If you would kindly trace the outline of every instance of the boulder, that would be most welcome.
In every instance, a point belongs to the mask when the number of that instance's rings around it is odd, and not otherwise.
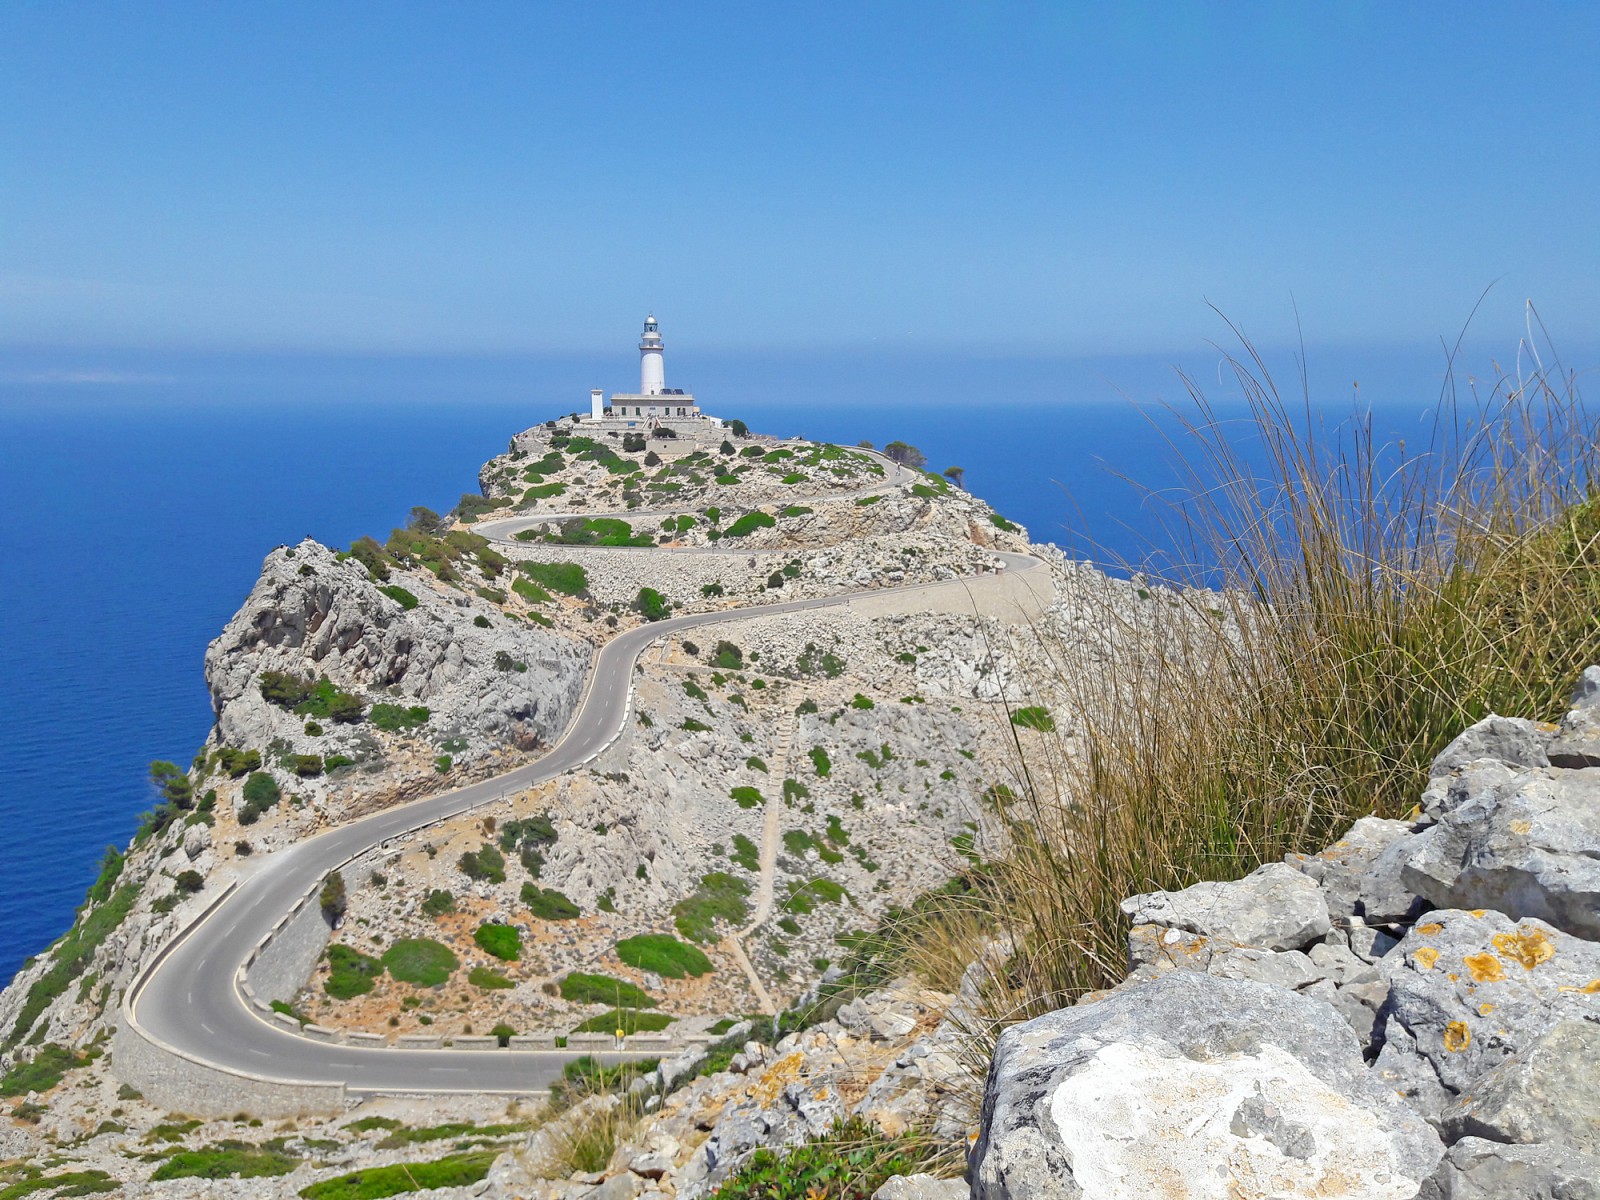
[[[1572,708],[1563,720],[1548,749],[1549,761],[1559,767],[1600,767],[1600,666],[1589,666],[1583,673],[1572,698]]]
[[[964,1200],[969,1194],[969,1189],[963,1181],[937,1178],[926,1173],[907,1176],[897,1176],[888,1180],[873,1193],[872,1200]]]
[[[1141,894],[1122,901],[1121,908],[1136,924],[1157,924],[1271,950],[1296,950],[1326,935],[1331,927],[1328,906],[1314,880],[1282,862],[1265,865],[1242,879],[1229,882],[1202,882],[1180,891]]]
[[[1512,765],[1534,768],[1550,765],[1546,745],[1549,738],[1548,725],[1542,730],[1536,722],[1521,718],[1509,718],[1491,714],[1463,731],[1430,764],[1429,779],[1447,776],[1474,761],[1488,759]]]
[[[1600,1019],[1600,945],[1573,937],[1537,920],[1514,921],[1496,912],[1448,910],[1427,913],[1383,962],[1390,984],[1387,1012],[1414,1042],[1415,1052],[1427,1061],[1443,1086],[1453,1094],[1467,1093],[1485,1073],[1531,1045],[1562,1018]],[[1376,1066],[1404,1071],[1387,1045]]]
[[[1600,1153],[1600,1024],[1568,1018],[1553,1025],[1528,1047],[1477,1079],[1468,1093],[1444,1113],[1443,1128],[1450,1140],[1475,1135],[1499,1142],[1526,1143],[1550,1142],[1595,1154]]]
[[[1331,914],[1335,919],[1366,914],[1364,891],[1375,885],[1389,891],[1387,875],[1371,876],[1373,883],[1367,883],[1373,867],[1390,847],[1413,834],[1416,828],[1412,823],[1368,816],[1360,819],[1333,845],[1314,855],[1290,854],[1285,861],[1319,883]],[[1393,882],[1398,884],[1397,870]]]
[[[1423,1184],[1417,1200],[1600,1200],[1600,1160],[1571,1149],[1550,1144],[1508,1145],[1470,1136],[1453,1145],[1433,1176]]]
[[[1600,940],[1600,768],[1566,769],[1550,767],[1509,771],[1457,795],[1458,780],[1435,825],[1407,843],[1401,874],[1406,887],[1428,898],[1434,908],[1491,908],[1515,919],[1535,917],[1579,937]]]
[[[1000,1038],[986,1083],[981,1134],[970,1156],[974,1200],[1063,1200],[1080,1197],[1127,1200],[1176,1194],[1201,1200],[1249,1195],[1284,1197],[1343,1195],[1410,1200],[1444,1151],[1434,1130],[1365,1069],[1354,1034],[1326,1003],[1283,989],[1189,971],[1174,971],[1091,1005],[1055,1012],[1007,1030]]]

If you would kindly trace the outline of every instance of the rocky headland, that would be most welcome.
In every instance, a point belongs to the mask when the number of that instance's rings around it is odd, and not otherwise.
[[[931,1153],[877,1191],[888,1200],[942,1197],[1595,1196],[1600,1170],[1600,668],[1588,671],[1561,726],[1495,716],[1467,730],[1436,759],[1409,820],[1361,819],[1333,846],[1234,879],[1128,898],[1129,975],[1119,986],[1008,1029],[992,1003],[1017,931],[996,913],[960,962],[895,978],[861,970],[882,930],[1007,847],[1018,765],[1074,750],[1070,699],[1221,612],[1209,598],[1116,579],[1063,555],[946,480],[857,449],[756,437],[597,439],[567,418],[520,432],[456,510],[338,550],[307,541],[270,552],[251,595],[205,655],[217,722],[189,765],[156,764],[161,800],[124,854],[109,855],[74,927],[0,993],[5,1096],[0,1194],[345,1196],[438,1188],[438,1194],[621,1200],[708,1196],[770,1152],[840,1136],[912,1140]],[[659,626],[630,673],[623,729],[589,762],[359,852],[323,882],[310,967],[261,1003],[261,1018],[334,1045],[565,1050],[569,1067],[547,1095],[351,1093],[341,1109],[267,1118],[144,1096],[112,1049],[126,993],[182,930],[281,855],[323,831],[537,761],[581,719],[598,650],[624,632]],[[837,598],[848,602],[758,614],[751,607]],[[690,630],[658,624],[688,614],[709,618]]]

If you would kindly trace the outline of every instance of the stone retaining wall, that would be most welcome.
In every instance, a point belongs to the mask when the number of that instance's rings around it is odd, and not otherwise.
[[[147,1102],[169,1111],[204,1118],[226,1118],[242,1111],[266,1119],[336,1114],[344,1110],[345,1090],[343,1083],[319,1083],[265,1079],[197,1062],[166,1046],[123,1019],[113,1037],[111,1066],[115,1077],[140,1091]]]
[[[246,979],[255,995],[265,1001],[277,1000],[290,1001],[306,982],[328,943],[330,931],[314,892],[305,898],[286,920],[270,934],[254,955],[246,970]]]

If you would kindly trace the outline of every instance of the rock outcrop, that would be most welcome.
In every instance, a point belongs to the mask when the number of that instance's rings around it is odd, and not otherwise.
[[[1593,1197],[1600,1177],[1600,769],[1590,753],[1600,698],[1600,668],[1589,668],[1560,727],[1493,716],[1466,730],[1433,762],[1417,822],[1363,819],[1328,850],[1269,865],[1240,880],[1129,898],[1131,976],[1112,992],[1013,1028],[1002,1036],[986,1084],[982,1131],[971,1156],[972,1195],[983,1200],[1056,1197],[1415,1196],[1444,1200],[1484,1197]]]

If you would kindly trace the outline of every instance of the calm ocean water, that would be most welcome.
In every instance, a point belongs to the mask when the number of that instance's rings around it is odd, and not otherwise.
[[[188,762],[212,723],[201,667],[204,648],[243,601],[268,550],[306,535],[340,546],[367,532],[381,537],[417,503],[443,511],[476,485],[476,469],[518,429],[573,409],[589,387],[594,358],[568,361],[215,360],[118,357],[60,364],[58,356],[0,356],[0,841],[0,981],[67,929],[106,845],[123,845],[155,798],[143,775],[150,759]],[[907,440],[925,450],[931,468],[965,467],[968,486],[1041,539],[1135,560],[1156,528],[1150,508],[1107,467],[1161,483],[1162,438],[1119,392],[1142,401],[1182,395],[1165,360],[905,362],[866,355],[824,363],[708,357],[684,373],[710,412],[742,417],[758,430],[841,442]],[[1364,397],[1396,405],[1407,423],[1438,394],[1438,372],[1430,358],[1360,356]],[[1342,359],[1331,368],[1330,410],[1347,414],[1353,370]],[[1188,367],[1216,384],[1215,362],[1202,357]],[[606,383],[625,388],[631,364],[624,358]]]

